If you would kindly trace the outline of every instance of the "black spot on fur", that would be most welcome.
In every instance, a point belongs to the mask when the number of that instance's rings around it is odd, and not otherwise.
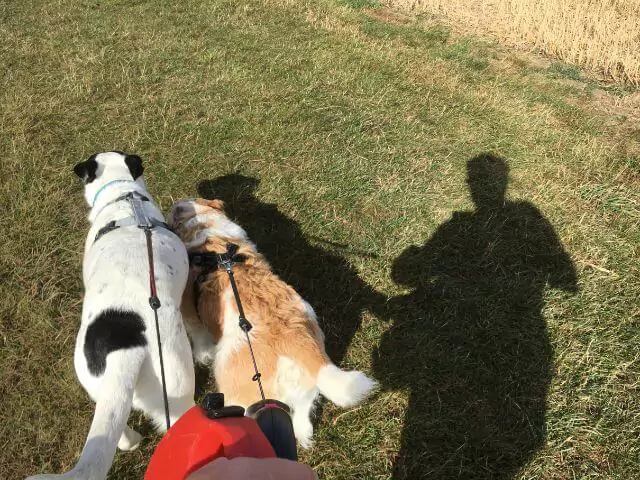
[[[108,309],[101,312],[87,329],[84,347],[84,352],[87,362],[89,371],[95,376],[102,375],[106,367],[106,358],[109,353],[117,350],[137,347],[146,345],[146,339],[143,333],[146,328],[141,317],[137,313],[129,311],[121,311],[113,309]]]
[[[75,174],[82,179],[85,184],[92,183],[95,179],[98,166],[96,159],[97,154],[92,154],[86,161],[76,164],[73,169]]]
[[[142,159],[138,155],[134,155],[126,154],[125,157],[125,162],[134,180],[143,174],[144,169],[142,165]]]

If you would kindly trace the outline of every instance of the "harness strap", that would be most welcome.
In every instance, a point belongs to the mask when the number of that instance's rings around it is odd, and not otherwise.
[[[94,243],[107,233],[117,229],[131,226],[146,227],[161,227],[171,231],[169,226],[164,222],[148,217],[138,208],[138,202],[148,202],[149,198],[136,191],[132,191],[124,194],[118,197],[114,200],[106,204],[103,208],[118,202],[125,200],[129,201],[134,211],[134,217],[128,217],[118,220],[113,220],[109,222],[98,231],[94,239]]]
[[[209,274],[221,268],[219,261],[220,254],[213,252],[205,252],[201,253],[189,253],[189,262],[192,267],[200,267],[202,270],[194,282],[194,295],[196,310],[198,312],[199,302],[201,295],[201,287]],[[234,254],[232,258],[233,264],[244,263],[248,257],[242,254]]]
[[[109,222],[97,232],[96,236],[94,239],[94,243],[107,233],[108,233],[119,228],[123,228],[133,226],[139,226],[135,218],[131,217],[126,218]],[[161,227],[166,229],[171,230],[168,224],[164,222],[153,219],[150,219],[151,227]]]

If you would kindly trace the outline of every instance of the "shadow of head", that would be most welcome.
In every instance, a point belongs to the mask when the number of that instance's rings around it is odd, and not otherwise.
[[[506,161],[500,157],[487,153],[476,156],[467,162],[467,182],[473,202],[478,210],[495,210],[500,208],[504,205],[508,181],[508,176],[509,168]]]

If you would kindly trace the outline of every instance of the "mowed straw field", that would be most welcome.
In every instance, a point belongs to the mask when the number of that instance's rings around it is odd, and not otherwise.
[[[618,81],[640,84],[640,0],[421,0],[385,0],[385,4],[416,11],[439,13],[458,23],[459,27],[470,30],[482,36],[491,36],[509,44],[541,51],[570,63],[585,67]]]

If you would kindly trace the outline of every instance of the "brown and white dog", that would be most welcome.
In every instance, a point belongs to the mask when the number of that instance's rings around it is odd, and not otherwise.
[[[348,407],[358,404],[367,397],[376,386],[374,381],[360,371],[343,371],[333,364],[325,352],[323,334],[317,322],[313,308],[291,287],[272,272],[269,264],[248,238],[246,232],[225,215],[223,202],[219,200],[189,199],[175,202],[168,217],[170,225],[183,241],[190,253],[214,252],[225,253],[229,243],[236,244],[243,261],[234,265],[233,269],[245,315],[253,326],[250,336],[257,363],[261,372],[266,397],[282,401],[292,408],[295,435],[302,447],[310,447],[313,430],[310,417],[315,402],[320,392],[338,406]],[[224,269],[211,271],[199,286],[199,294],[196,306],[193,287],[194,277],[199,273],[193,271],[183,299],[183,317],[193,343],[193,350],[197,361],[204,363],[213,359],[215,380],[219,391],[225,395],[226,404],[246,407],[260,400],[259,391],[252,379],[254,371],[245,335],[238,324],[238,311],[228,276]]]

